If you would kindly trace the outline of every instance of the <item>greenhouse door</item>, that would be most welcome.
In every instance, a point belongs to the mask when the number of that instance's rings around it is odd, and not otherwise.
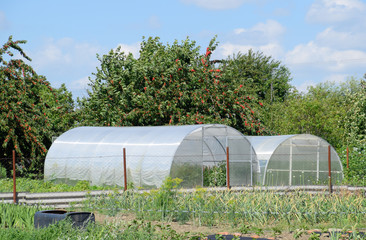
[[[226,148],[227,144],[226,136],[204,136],[202,144],[202,186],[226,186]]]
[[[230,180],[230,186],[252,186],[254,179],[253,172],[257,171],[257,167],[254,168],[253,154],[251,145],[245,137],[241,136],[228,136],[228,132],[226,127],[216,127],[203,128],[202,137],[203,137],[202,148],[202,168],[203,172],[202,177],[203,186],[226,186],[226,172],[227,150],[227,146],[229,149],[229,158]],[[207,173],[212,171],[214,167],[218,170],[214,174],[219,173],[214,177],[210,176],[210,181],[207,183]]]
[[[251,144],[245,138],[241,137],[229,136],[227,139],[227,145],[229,149],[229,160],[230,182],[230,186],[252,186],[254,182],[254,178],[255,174],[258,170],[255,164],[255,160],[252,149]]]

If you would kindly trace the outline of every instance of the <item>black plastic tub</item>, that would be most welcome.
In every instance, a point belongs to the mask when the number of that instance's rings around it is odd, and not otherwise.
[[[93,213],[89,212],[69,212],[65,210],[47,210],[43,211],[39,211],[35,213],[34,218],[34,227],[37,228],[41,228],[49,226],[50,224],[54,224],[60,221],[65,219],[69,219],[72,223],[74,227],[83,228],[89,223],[94,223],[95,221],[95,216]]]

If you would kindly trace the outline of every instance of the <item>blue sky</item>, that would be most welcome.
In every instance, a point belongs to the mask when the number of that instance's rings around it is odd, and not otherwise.
[[[44,75],[54,87],[59,87],[63,82],[75,97],[86,96],[87,83],[99,64],[95,54],[102,55],[119,46],[126,52],[131,52],[137,57],[142,37],[159,36],[163,43],[171,43],[175,40],[181,41],[188,37],[193,40],[205,50],[210,40],[217,34],[219,45],[213,55],[213,59],[221,59],[238,52],[245,53],[250,49],[261,52],[280,61],[290,69],[293,79],[291,84],[300,90],[306,90],[307,86],[326,81],[342,82],[351,77],[361,78],[366,72],[366,0],[356,0],[172,0],[145,0],[127,1],[107,0],[103,1],[85,0],[55,0],[51,1],[41,0],[13,0],[4,2],[0,6],[0,40],[3,45],[11,34],[14,40],[28,40],[27,44],[21,46],[32,59],[31,64],[38,73]]]

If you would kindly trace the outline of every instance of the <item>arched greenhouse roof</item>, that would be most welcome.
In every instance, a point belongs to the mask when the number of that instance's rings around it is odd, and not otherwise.
[[[238,131],[228,126],[213,124],[203,125],[169,126],[139,127],[80,127],[69,130],[60,136],[54,141],[47,154],[45,164],[45,179],[58,181],[69,182],[81,180],[86,180],[95,185],[123,185],[124,174],[123,169],[123,148],[126,148],[127,162],[127,179],[137,187],[159,187],[167,176],[182,178],[184,186],[191,186],[202,185],[202,170],[204,163],[209,162],[215,164],[226,159],[226,146],[230,146],[232,152],[246,156],[239,159],[239,165],[249,164],[249,168],[258,168],[257,163],[249,153],[253,152],[249,141]],[[236,182],[241,185],[250,185],[253,181],[253,176],[242,176],[234,171]]]
[[[309,134],[300,134],[296,135],[262,136],[247,136],[255,151],[260,168],[260,173],[258,179],[258,183],[262,185],[305,185],[324,184],[328,183],[328,175],[329,171],[328,158],[328,148],[330,144],[322,138]],[[333,147],[330,148],[332,182],[335,183],[342,181],[343,177],[343,168],[339,156]]]

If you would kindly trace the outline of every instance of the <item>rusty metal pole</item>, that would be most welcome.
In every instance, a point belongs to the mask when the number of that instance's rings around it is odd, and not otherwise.
[[[124,176],[124,191],[128,190],[127,189],[127,180],[126,171],[127,173],[126,168],[126,150],[127,149],[123,148],[123,160]]]
[[[330,194],[332,193],[332,189],[331,174],[331,147],[329,144],[328,149],[328,167],[329,171],[328,175],[329,181],[329,192]]]
[[[226,153],[227,151],[226,162],[226,169],[227,185],[227,189],[230,190],[230,174],[229,159],[229,147],[227,147],[226,150],[227,150]]]
[[[16,175],[15,160],[15,150],[12,151],[13,159],[13,203],[15,204],[17,202],[16,193]]]
[[[349,149],[347,145],[347,152],[346,156],[347,162],[347,169],[349,169]]]

